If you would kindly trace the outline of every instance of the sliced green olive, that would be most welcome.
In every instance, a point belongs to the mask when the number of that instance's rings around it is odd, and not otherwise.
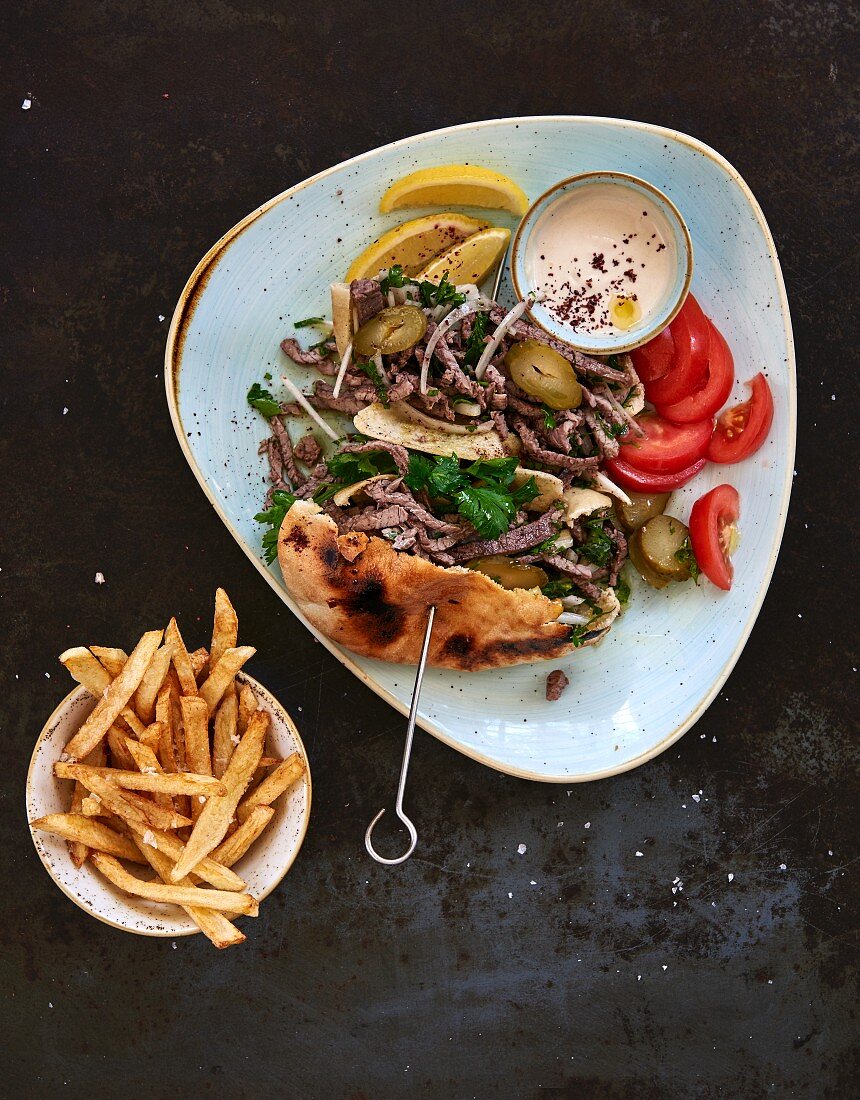
[[[572,366],[563,356],[551,348],[534,340],[527,339],[513,345],[505,357],[504,362],[513,381],[526,393],[554,409],[559,410],[578,407],[582,399],[582,391]]]
[[[468,568],[482,573],[488,576],[502,587],[509,590],[538,588],[548,584],[548,577],[545,571],[537,566],[520,564],[505,555],[495,555],[477,559],[468,563]]]
[[[690,574],[689,563],[676,557],[689,534],[687,526],[673,517],[661,514],[648,521],[638,532],[639,546],[643,558],[647,566],[661,576],[673,580],[681,581],[689,578]]]
[[[628,533],[635,531],[641,527],[654,517],[663,513],[672,493],[644,493],[628,492],[631,501],[629,505],[619,500],[614,500],[614,508],[621,527]]]
[[[427,326],[427,318],[421,309],[413,305],[405,304],[384,309],[364,324],[355,335],[353,343],[355,355],[371,358],[378,353],[387,354],[394,354],[412,347],[424,336]]]
[[[642,578],[652,587],[659,589],[665,588],[669,583],[669,579],[659,574],[650,567],[642,554],[641,545],[641,528],[633,534],[628,544],[628,552],[630,560]]]

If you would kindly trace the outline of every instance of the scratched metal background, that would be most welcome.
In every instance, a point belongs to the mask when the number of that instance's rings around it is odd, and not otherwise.
[[[848,567],[856,508],[856,7],[843,2],[491,4],[265,4],[251,0],[20,2],[3,5],[0,323],[3,356],[0,731],[2,735],[0,1093],[5,1096],[538,1097],[847,1097],[857,1082],[856,1009],[856,582]],[[166,412],[161,371],[165,324],[187,275],[211,241],[259,202],[321,168],[393,138],[466,119],[554,111],[616,115],[672,125],[708,141],[736,164],[762,202],[780,249],[797,333],[801,419],[794,501],[777,572],[754,635],[718,702],[677,747],[633,774],[573,789],[534,785],[490,773],[422,735],[416,747],[408,805],[422,831],[419,854],[399,871],[376,867],[362,851],[365,822],[393,794],[404,723],[313,642],[252,570],[199,491],[178,450]],[[260,649],[252,671],[293,708],[310,751],[316,788],[312,828],[292,873],[263,909],[244,948],[219,955],[202,939],[154,942],[120,934],[88,918],[57,892],[36,858],[23,821],[23,781],[34,735],[67,686],[55,655],[72,642],[131,643],[140,629],[177,613],[190,640],[203,642],[215,584],[234,595],[245,637]]]

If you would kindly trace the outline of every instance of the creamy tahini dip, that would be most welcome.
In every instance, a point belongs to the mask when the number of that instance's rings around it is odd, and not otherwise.
[[[665,215],[653,201],[631,188],[606,182],[594,182],[562,194],[536,221],[527,245],[525,266],[530,288],[544,292],[543,306],[560,323],[579,333],[612,335],[632,330],[647,322],[650,314],[662,306],[675,280],[676,262],[674,238]]]

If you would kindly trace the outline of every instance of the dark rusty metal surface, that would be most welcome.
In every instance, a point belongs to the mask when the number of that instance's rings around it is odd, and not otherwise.
[[[3,379],[0,701],[3,752],[0,1094],[10,1096],[648,1097],[849,1096],[856,1087],[856,667],[856,581],[848,571],[856,516],[856,154],[856,7],[843,3],[501,5],[267,4],[250,1],[22,3],[3,5],[3,221],[0,280]],[[545,112],[610,114],[673,125],[712,144],[738,166],[765,208],[783,260],[798,345],[800,424],[795,495],[775,579],[750,641],[718,702],[676,747],[636,772],[595,784],[560,789],[501,777],[419,735],[407,800],[422,837],[416,858],[397,870],[374,865],[362,848],[365,824],[394,794],[405,723],[315,644],[250,567],[186,469],[167,416],[161,371],[166,322],[189,271],[217,237],[261,201],[317,170],[393,138],[470,118]],[[245,637],[260,649],[250,670],[292,707],[310,751],[316,789],[311,829],[297,863],[238,949],[218,954],[200,936],[171,943],[126,936],[92,920],[61,895],[39,864],[23,821],[24,778],[34,736],[67,687],[55,656],[70,643],[130,644],[140,629],[178,613],[187,639],[201,643],[217,583],[234,595]]]

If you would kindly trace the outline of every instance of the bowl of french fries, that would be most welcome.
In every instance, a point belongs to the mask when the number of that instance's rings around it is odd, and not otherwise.
[[[164,629],[145,632],[131,652],[101,646],[73,647],[59,658],[78,686],[59,704],[39,735],[29,767],[26,797],[28,820],[38,855],[60,889],[86,912],[115,927],[148,936],[175,937],[202,932],[220,949],[246,940],[235,918],[258,916],[259,905],[288,872],[304,840],[311,806],[311,780],[305,748],[290,715],[270,693],[242,669],[256,650],[238,643],[238,617],[224,590],[217,590],[211,645],[189,652],[175,619]]]

